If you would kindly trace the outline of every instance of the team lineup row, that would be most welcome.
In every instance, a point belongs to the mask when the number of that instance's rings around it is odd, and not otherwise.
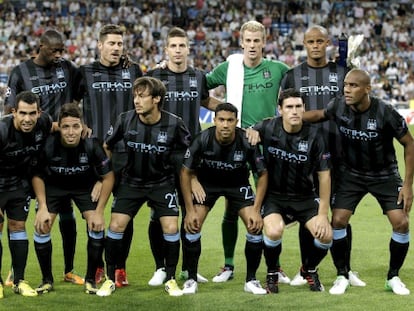
[[[218,197],[224,195],[228,202],[222,225],[225,265],[218,278],[224,281],[232,277],[236,226],[238,215],[242,218],[248,231],[246,245],[247,274],[244,290],[256,294],[277,293],[279,278],[284,277],[279,261],[284,224],[296,219],[301,225],[300,233],[302,265],[298,277],[317,292],[324,289],[318,278],[317,265],[331,248],[338,275],[330,294],[343,294],[355,275],[350,270],[347,225],[352,212],[365,193],[370,192],[377,197],[394,230],[390,243],[391,257],[386,286],[397,294],[406,295],[409,291],[397,276],[408,250],[408,213],[411,207],[414,145],[406,124],[394,109],[380,100],[369,96],[370,86],[368,74],[357,69],[347,73],[347,68],[327,62],[325,52],[329,42],[326,30],[318,25],[307,30],[304,42],[308,55],[307,62],[291,69],[281,62],[262,59],[265,34],[263,25],[250,20],[241,27],[241,45],[245,53],[228,60],[206,75],[187,66],[188,38],[180,28],[172,28],[166,42],[167,65],[149,72],[148,77],[138,78],[141,74],[134,64],[122,63],[122,32],[114,25],[104,26],[99,35],[100,61],[82,67],[72,75],[60,67],[65,62],[59,59],[63,46],[58,32],[49,29],[42,37],[38,56],[20,65],[12,72],[9,83],[10,91],[6,104],[12,114],[3,118],[1,172],[4,182],[0,187],[5,194],[0,207],[7,216],[14,277],[14,291],[28,297],[52,290],[50,227],[59,212],[61,221],[73,221],[71,208],[70,199],[75,201],[88,223],[88,259],[85,287],[86,292],[106,296],[124,283],[116,278],[124,272],[134,216],[146,200],[153,210],[149,233],[156,266],[152,285],[160,278],[169,294],[175,296],[196,292],[201,278],[197,273],[202,222]],[[36,217],[35,247],[43,275],[42,284],[34,290],[24,280],[25,259],[28,251],[24,209],[30,180],[23,174],[37,152],[41,154],[33,168],[33,186],[38,202]],[[105,259],[108,278],[98,290],[95,275],[103,266],[103,209],[112,189],[115,197],[106,239]],[[72,273],[74,252],[70,246],[72,225],[62,226],[65,262],[65,274]],[[200,105],[216,111],[215,126],[200,133],[198,118]],[[392,142],[394,137],[405,147],[405,182],[399,176]],[[174,279],[180,245],[180,231],[183,251],[183,269],[188,277],[183,289],[179,289]],[[255,275],[263,251],[267,266],[266,288],[262,288]],[[223,104],[208,95],[208,89],[225,84],[228,104]],[[97,184],[82,176],[85,189],[74,187],[84,185],[76,179],[92,167],[101,175],[102,182]],[[331,191],[330,170],[338,181],[334,190],[336,197],[331,224],[328,219]],[[182,189],[183,215],[182,228],[178,230],[178,200],[175,188]],[[258,175],[255,196],[248,181],[248,166]],[[49,137],[49,119],[38,108],[50,114],[60,130]],[[53,88],[39,87],[44,81],[66,88],[48,93]],[[277,109],[281,117],[260,121],[274,115],[280,87],[282,91]],[[83,120],[77,105],[61,105],[82,99]],[[328,121],[312,126],[302,122],[303,115],[306,121]],[[40,102],[28,91],[41,90]],[[81,135],[92,133],[98,139],[80,139]],[[79,87],[71,88],[68,77],[74,78]],[[261,140],[263,156],[254,144]],[[235,125],[254,128],[242,132]],[[320,190],[317,197],[313,190],[315,185]],[[15,144],[5,144],[11,136]],[[343,91],[345,95],[329,102]],[[294,90],[309,90],[305,94]]]

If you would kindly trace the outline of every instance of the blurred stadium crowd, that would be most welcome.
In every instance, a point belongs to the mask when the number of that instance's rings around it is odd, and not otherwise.
[[[66,40],[66,51],[64,57],[80,65],[94,61],[97,57],[97,38],[98,30],[103,24],[112,23],[122,25],[125,29],[125,48],[133,60],[140,64],[144,72],[155,65],[164,58],[163,47],[165,38],[169,28],[174,25],[186,29],[191,40],[192,54],[190,58],[193,66],[208,71],[221,62],[230,54],[239,51],[239,28],[245,21],[254,19],[263,23],[268,31],[267,44],[265,48],[265,57],[280,60],[292,66],[302,62],[306,56],[302,42],[305,29],[314,24],[321,24],[329,30],[332,42],[329,58],[333,59],[337,57],[338,38],[343,33],[347,35],[364,34],[364,39],[359,54],[361,66],[371,74],[375,94],[384,98],[396,101],[408,101],[414,99],[414,9],[413,1],[332,1],[292,1],[270,0],[261,1],[247,0],[184,0],[178,1],[164,0],[142,1],[117,0],[109,1],[72,1],[66,0],[44,1],[0,0],[0,100],[3,95],[9,74],[12,68],[35,54],[39,36],[48,28],[55,28],[64,33]]]

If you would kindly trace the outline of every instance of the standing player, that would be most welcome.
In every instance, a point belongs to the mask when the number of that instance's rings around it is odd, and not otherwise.
[[[23,296],[37,296],[37,292],[23,279],[28,255],[28,240],[25,226],[29,210],[31,195],[30,179],[28,171],[32,157],[37,155],[43,147],[44,143],[52,128],[52,120],[48,114],[40,112],[40,100],[38,96],[29,91],[24,91],[15,96],[16,103],[12,109],[12,113],[0,119],[0,239],[2,234],[5,215],[7,214],[7,223],[12,266],[14,270],[13,291]],[[3,283],[0,276],[0,298],[3,298]],[[0,272],[1,268],[2,247],[0,240]]]
[[[165,51],[168,58],[165,68],[158,68],[150,71],[146,74],[159,79],[165,84],[167,91],[164,103],[163,110],[170,112],[182,118],[193,138],[201,129],[199,119],[201,105],[202,106],[213,111],[219,102],[213,98],[209,97],[205,76],[202,71],[195,69],[188,65],[188,56],[190,52],[188,36],[186,32],[182,29],[177,27],[172,27],[167,35]],[[151,248],[156,264],[156,270],[148,284],[153,286],[162,285],[166,277],[163,249],[163,240],[162,229],[160,223],[151,218],[148,231]],[[184,280],[188,279],[188,274],[186,262],[186,256],[183,255],[182,270],[179,276]],[[199,274],[197,274],[197,282],[207,282],[208,280]],[[182,241],[184,237],[184,230],[181,228]],[[185,208],[182,208],[183,218],[185,214]],[[179,176],[179,172],[177,172],[177,179]]]
[[[367,193],[371,193],[378,201],[384,213],[388,217],[393,231],[389,245],[390,255],[389,267],[385,287],[399,295],[408,295],[410,292],[398,276],[408,251],[409,243],[409,220],[408,215],[411,209],[413,198],[414,150],[414,142],[404,118],[390,105],[377,98],[368,96],[371,90],[370,76],[367,72],[357,69],[353,69],[345,75],[344,86],[344,96],[332,100],[324,110],[316,110],[305,112],[305,119],[313,122],[331,119],[337,124],[341,135],[343,155],[339,172],[337,189],[332,213],[333,243],[331,250],[338,276],[329,292],[336,295],[343,294],[349,286],[348,268],[346,262],[348,247],[346,227],[359,202]],[[401,181],[393,143],[394,137],[404,146],[405,172],[405,180]]]
[[[100,54],[100,60],[80,67],[82,78],[80,85],[79,100],[83,99],[83,109],[84,121],[92,130],[92,135],[103,141],[105,135],[120,113],[127,111],[133,108],[133,101],[132,86],[135,79],[142,76],[142,72],[138,64],[131,64],[128,68],[124,68],[121,59],[123,52],[123,31],[121,27],[116,25],[109,24],[102,27],[99,32],[98,47]],[[133,222],[130,222],[124,236],[123,258],[120,262],[116,272],[117,278],[116,285],[120,287],[128,285],[125,268],[133,233]],[[112,161],[113,168],[115,175],[114,197],[115,195],[121,169],[126,162],[126,156],[125,147],[121,141],[114,147]],[[104,275],[103,262],[101,262],[97,271],[96,283],[100,283]]]
[[[282,237],[285,225],[293,221],[299,221],[311,234],[313,239],[307,242],[307,247],[310,251],[306,253],[301,270],[301,274],[307,281],[312,291],[324,291],[324,287],[320,282],[317,270],[318,265],[326,255],[332,243],[332,229],[328,219],[330,196],[330,156],[323,139],[318,130],[314,129],[308,123],[304,124],[302,119],[305,108],[300,92],[293,89],[286,89],[280,93],[278,110],[280,117],[270,118],[256,124],[253,128],[259,131],[265,160],[270,178],[263,207],[264,237],[264,255],[266,259],[267,267],[266,289],[270,294],[279,292],[278,285],[277,263],[282,249]],[[317,172],[319,183],[319,198],[314,191],[315,185],[313,175]]]
[[[64,39],[61,33],[53,29],[49,29],[44,32],[40,38],[38,54],[33,58],[28,60],[13,68],[8,83],[8,89],[5,100],[5,113],[9,113],[16,103],[16,96],[22,91],[30,91],[40,97],[40,107],[42,111],[51,115],[55,122],[57,119],[57,115],[61,106],[66,103],[74,101],[74,92],[80,79],[78,69],[75,64],[62,58],[64,47]],[[76,223],[73,211],[72,205],[68,205],[66,209],[59,210],[59,226],[62,237],[63,250],[65,267],[64,268],[64,280],[76,284],[82,285],[85,281],[73,271],[76,240]]]
[[[292,88],[300,91],[307,110],[324,109],[331,99],[343,94],[343,82],[347,69],[337,63],[328,61],[326,53],[330,43],[329,35],[327,31],[323,26],[315,25],[306,30],[303,43],[306,50],[307,56],[306,61],[294,67],[287,72],[282,81],[281,90]],[[333,158],[332,162],[334,165],[332,175],[332,179],[333,185],[332,192],[333,196],[335,192],[335,165],[339,162],[341,153],[340,146],[340,135],[335,123],[330,121],[312,125],[321,129],[325,139],[325,143]],[[302,263],[307,256],[307,253],[311,251],[308,247],[312,242],[314,238],[301,224],[299,231],[300,243]],[[359,279],[357,272],[353,272],[350,267],[350,258],[346,258],[349,272],[349,281],[352,286],[366,286],[365,282]],[[300,270],[297,275],[293,278],[290,284],[294,286],[308,283],[301,277]],[[351,238],[351,227],[347,225],[348,235]],[[351,249],[351,239],[350,240],[349,248]]]
[[[198,288],[196,279],[198,263],[201,251],[201,234],[202,226],[208,213],[213,207],[219,197],[223,196],[232,202],[229,208],[234,209],[233,213],[241,217],[247,229],[245,251],[247,266],[246,281],[243,290],[255,294],[266,294],[266,290],[261,287],[260,283],[256,278],[256,272],[260,263],[263,247],[262,232],[262,219],[260,212],[264,195],[266,191],[268,175],[259,148],[249,144],[243,130],[237,127],[237,108],[230,103],[225,103],[217,105],[214,121],[215,126],[208,128],[195,137],[186,153],[181,174],[181,184],[186,210],[186,215],[184,220],[185,238],[183,242],[186,249],[184,255],[188,256],[187,261],[189,273],[189,279],[184,283],[183,294],[195,294]],[[206,195],[204,202],[201,204],[193,200],[192,195],[191,178],[198,177]],[[249,182],[250,167],[258,175],[256,197]]]
[[[130,111],[120,114],[114,126],[109,132],[104,144],[106,150],[109,155],[118,141],[124,140],[128,153],[128,159],[122,174],[116,199],[113,204],[111,212],[111,220],[107,234],[105,254],[108,278],[97,292],[97,296],[110,296],[115,289],[115,265],[121,257],[122,238],[127,225],[135,216],[146,201],[154,210],[154,215],[159,218],[163,232],[165,252],[165,264],[166,276],[165,290],[172,296],[181,296],[182,292],[177,285],[175,278],[176,266],[178,262],[180,243],[180,234],[178,228],[179,205],[177,201],[175,175],[176,167],[181,165],[183,155],[190,142],[190,134],[180,118],[161,109],[166,93],[166,88],[160,80],[150,77],[141,77],[134,82],[133,89],[135,110]]]
[[[232,59],[219,64],[215,69],[206,76],[208,88],[211,89],[221,85],[226,85],[227,101],[238,107],[241,117],[239,122],[242,128],[246,128],[268,117],[274,117],[276,110],[279,89],[282,78],[289,68],[286,64],[278,61],[263,59],[263,52],[266,42],[266,29],[261,23],[254,21],[248,21],[240,28],[240,40],[243,51],[242,58],[237,55]],[[231,208],[226,208],[222,224],[222,233],[225,263],[223,269],[213,278],[213,282],[225,282],[233,277],[234,263],[234,253],[238,232],[237,225],[238,217],[237,213],[230,213]],[[279,271],[279,280],[284,283],[288,283],[291,281],[281,269]],[[232,202],[227,202],[227,206]]]
[[[42,284],[35,290],[40,294],[50,292],[53,288],[51,230],[57,214],[61,208],[67,208],[73,200],[81,212],[88,225],[87,266],[85,281],[85,292],[91,294],[96,294],[95,274],[98,262],[102,257],[104,245],[104,209],[111,192],[114,182],[114,177],[109,160],[100,142],[95,138],[81,139],[83,121],[80,109],[77,104],[64,104],[61,108],[58,120],[60,131],[48,137],[44,149],[39,158],[32,181],[38,204],[35,220],[34,245],[42,273]],[[93,192],[94,185],[99,179],[102,185],[99,197],[94,197]]]
[[[44,32],[40,38],[38,52],[35,57],[24,62],[14,68],[11,72],[8,84],[5,101],[5,114],[10,113],[16,102],[16,97],[20,92],[28,90],[36,94],[40,97],[40,107],[42,111],[50,114],[54,120],[56,120],[61,106],[65,103],[72,102],[75,96],[74,92],[79,81],[79,73],[78,69],[74,63],[61,57],[64,51],[64,39],[61,33],[53,29],[49,29]]]

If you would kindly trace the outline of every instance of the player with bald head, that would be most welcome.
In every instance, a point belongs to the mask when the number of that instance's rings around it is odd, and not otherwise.
[[[371,193],[378,201],[382,209],[383,214],[387,216],[392,228],[392,233],[389,245],[390,254],[389,267],[385,287],[398,295],[409,295],[410,291],[399,277],[399,271],[402,266],[408,251],[409,243],[409,213],[411,209],[413,198],[414,152],[414,140],[403,117],[389,104],[378,98],[370,96],[371,88],[370,76],[367,72],[359,69],[351,69],[344,78],[344,95],[332,100],[325,109],[304,112],[304,120],[315,122],[330,119],[335,123],[340,131],[343,154],[339,168],[335,200],[332,212],[333,244],[331,251],[337,271],[337,278],[329,292],[336,295],[344,294],[349,285],[348,269],[346,262],[348,247],[346,227],[359,202],[366,194]],[[405,166],[404,179],[400,177],[394,145],[394,138],[403,146],[404,162]]]

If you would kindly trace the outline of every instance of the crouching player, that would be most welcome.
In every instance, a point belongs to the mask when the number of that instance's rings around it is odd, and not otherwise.
[[[306,257],[301,268],[301,275],[308,283],[312,291],[323,291],[325,287],[320,283],[317,271],[317,266],[326,255],[332,243],[332,229],[328,219],[330,195],[330,154],[326,151],[321,135],[308,124],[304,124],[302,119],[305,109],[301,94],[293,89],[286,89],[280,93],[278,109],[280,116],[265,120],[255,125],[254,129],[259,131],[263,148],[263,152],[270,178],[263,209],[264,223],[264,254],[267,266],[267,292],[272,293],[278,293],[278,283],[277,264],[282,248],[282,237],[285,225],[293,221],[299,221],[315,237],[309,246],[310,252]],[[319,198],[314,192],[315,186],[312,177],[314,173],[318,173],[319,185]]]
[[[48,138],[43,151],[35,168],[35,175],[32,180],[33,188],[35,192],[38,204],[35,220],[34,245],[42,273],[42,282],[36,290],[39,294],[50,292],[53,288],[52,261],[52,245],[50,231],[59,211],[71,204],[71,199],[75,202],[87,223],[88,229],[87,260],[87,269],[85,279],[85,293],[96,294],[95,275],[98,259],[102,257],[104,242],[104,209],[112,190],[114,178],[110,162],[100,142],[95,138],[81,139],[82,127],[82,118],[80,108],[75,104],[64,104],[61,109],[58,121],[60,131],[56,132]]]
[[[203,131],[194,139],[185,156],[181,176],[181,184],[186,210],[184,225],[186,232],[184,243],[186,250],[189,278],[184,284],[183,294],[193,294],[198,290],[197,279],[197,268],[201,250],[201,228],[208,213],[219,197],[223,196],[232,202],[231,206],[236,209],[236,213],[241,217],[247,229],[245,251],[247,266],[246,281],[244,287],[244,291],[255,294],[266,294],[266,290],[261,287],[260,283],[256,278],[256,272],[259,266],[263,249],[262,230],[263,223],[260,210],[267,184],[267,172],[259,148],[249,144],[242,129],[236,127],[237,123],[237,108],[230,103],[224,103],[217,106],[214,121],[215,126]],[[205,192],[205,197],[201,202],[192,200],[191,180],[196,176]],[[256,190],[256,199],[249,182],[249,167],[259,175]]]

